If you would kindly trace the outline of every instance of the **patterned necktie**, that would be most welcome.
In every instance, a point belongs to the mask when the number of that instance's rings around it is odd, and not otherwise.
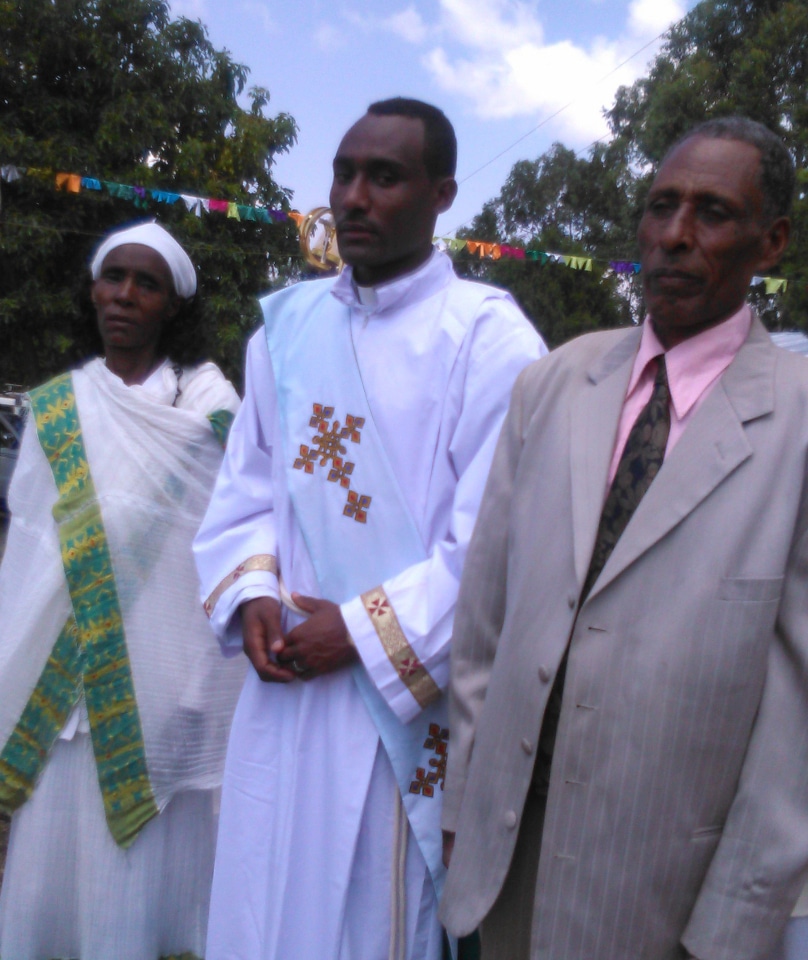
[[[669,391],[664,354],[660,356],[651,397],[636,419],[627,439],[610,489],[603,508],[594,550],[584,587],[580,597],[578,607],[582,605],[639,503],[662,465],[670,428]],[[549,787],[552,760],[556,735],[561,711],[567,661],[565,653],[558,670],[546,707],[541,730],[533,776],[533,790],[540,796],[546,797]]]
[[[662,465],[670,429],[670,395],[664,353],[657,358],[658,366],[650,399],[638,416],[630,432],[620,458],[614,478],[603,508],[594,549],[580,602],[584,600],[602,570],[629,521]]]

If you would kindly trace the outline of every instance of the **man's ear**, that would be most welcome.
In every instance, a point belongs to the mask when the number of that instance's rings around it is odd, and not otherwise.
[[[436,212],[439,214],[446,212],[451,208],[457,194],[458,188],[456,180],[452,177],[446,177],[441,179],[437,182],[435,194],[436,198]]]
[[[791,222],[789,218],[784,216],[775,219],[767,229],[764,238],[761,259],[756,270],[759,272],[770,269],[779,263],[789,243],[791,231]]]

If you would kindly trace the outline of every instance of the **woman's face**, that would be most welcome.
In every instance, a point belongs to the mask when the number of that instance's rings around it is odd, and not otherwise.
[[[153,353],[158,342],[164,323],[175,316],[181,304],[180,298],[175,294],[172,277],[166,262],[155,250],[139,244],[124,244],[112,250],[104,259],[98,279],[92,284],[92,300],[96,310],[99,332],[106,351],[117,350]]]

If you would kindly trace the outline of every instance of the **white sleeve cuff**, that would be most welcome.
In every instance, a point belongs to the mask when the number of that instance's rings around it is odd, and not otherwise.
[[[383,587],[378,587],[343,604],[341,611],[350,635],[370,678],[391,709],[402,722],[407,723],[441,695],[441,689],[414,652]]]
[[[219,640],[223,653],[227,656],[232,656],[241,651],[243,642],[240,619],[237,614],[240,605],[250,600],[265,596],[279,600],[279,592],[277,576],[269,571],[251,571],[243,574],[223,591],[215,601],[215,605],[210,609],[206,606],[211,626]]]

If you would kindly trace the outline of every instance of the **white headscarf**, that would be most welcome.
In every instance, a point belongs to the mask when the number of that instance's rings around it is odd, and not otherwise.
[[[114,249],[125,244],[139,244],[153,249],[164,259],[172,275],[175,291],[180,298],[187,299],[195,294],[197,287],[197,276],[192,262],[183,248],[168,231],[155,222],[147,222],[109,234],[101,244],[91,262],[91,273],[93,281],[98,279],[105,258]]]

